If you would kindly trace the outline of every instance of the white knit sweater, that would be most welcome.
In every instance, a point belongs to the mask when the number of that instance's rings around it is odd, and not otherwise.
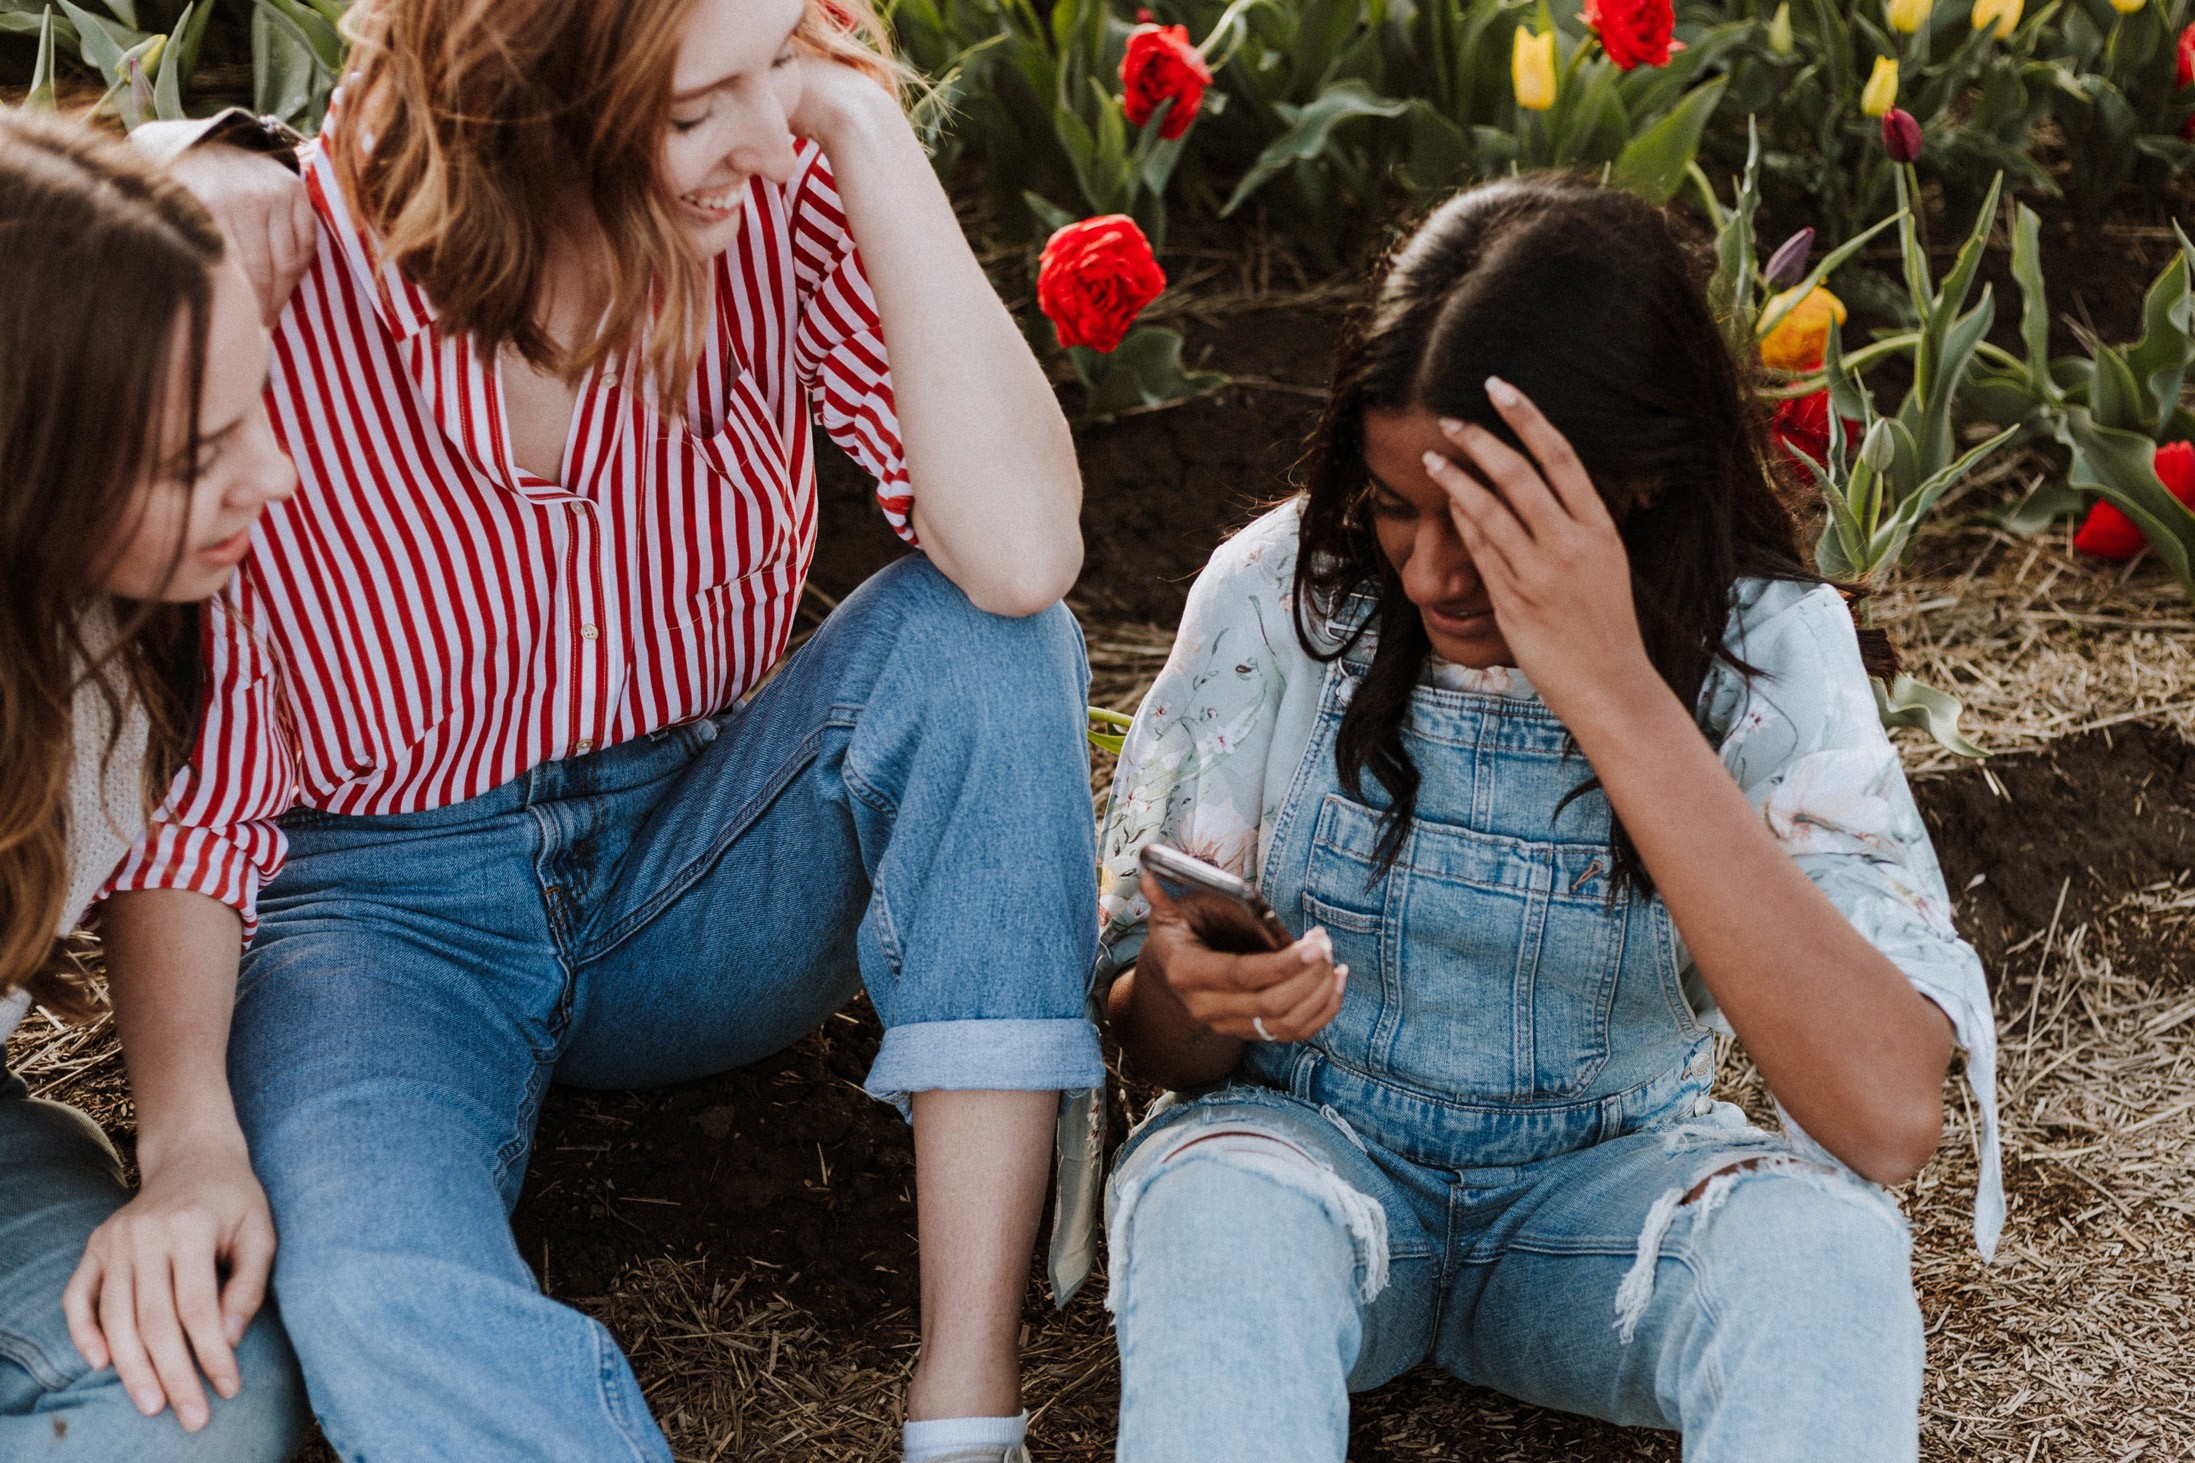
[[[88,681],[77,691],[72,710],[73,753],[68,786],[67,815],[69,878],[59,935],[75,928],[108,878],[145,826],[143,769],[148,747],[149,721],[141,703],[125,698],[123,726],[110,759],[106,752],[112,723],[105,698],[96,684]],[[0,1042],[5,1042],[29,1006],[28,992],[18,991],[0,997]],[[85,641],[94,647],[110,643],[115,628],[112,613],[102,608],[86,627]]]

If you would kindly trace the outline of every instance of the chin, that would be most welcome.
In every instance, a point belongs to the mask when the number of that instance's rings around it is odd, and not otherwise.
[[[1428,634],[1433,649],[1443,660],[1472,669],[1481,670],[1499,666],[1513,666],[1515,662],[1505,640],[1498,636],[1459,638]]]
[[[689,245],[698,257],[705,260],[713,260],[728,251],[737,240],[742,228],[743,215],[737,215],[720,222],[703,223],[697,220],[689,222],[683,231]]]

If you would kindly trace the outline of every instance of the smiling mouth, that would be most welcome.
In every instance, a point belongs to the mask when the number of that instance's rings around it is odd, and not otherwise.
[[[680,201],[688,207],[713,219],[721,219],[737,212],[746,190],[745,184],[741,183],[711,193],[691,192],[680,195]]]

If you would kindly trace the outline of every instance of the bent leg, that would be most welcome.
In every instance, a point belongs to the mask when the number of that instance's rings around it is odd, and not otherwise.
[[[1095,849],[1082,726],[1086,675],[1075,625],[1062,608],[1020,620],[985,614],[923,559],[897,563],[866,583],[746,706],[720,720],[713,740],[659,798],[619,867],[610,897],[583,937],[578,1017],[558,1078],[590,1085],[640,1085],[701,1075],[767,1055],[814,1027],[851,995],[857,970],[887,1031],[866,1086],[911,1114],[916,1127],[918,1220],[923,1248],[924,1345],[908,1397],[910,1418],[1012,1414],[1021,1408],[1014,1345],[1050,1163],[1056,1092],[1099,1085],[1104,1075],[1086,1004],[1096,929]]]
[[[1350,1390],[1379,1384],[1422,1356],[1433,1309],[1435,1256],[1398,1189],[1326,1119],[1281,1104],[1220,1100],[1178,1109],[1126,1149],[1108,1193],[1110,1292],[1123,1368],[1119,1458],[1124,1463],[1333,1463],[1346,1453]]]
[[[228,1400],[207,1389],[211,1420],[197,1434],[185,1432],[169,1411],[149,1419],[138,1412],[111,1367],[93,1371],[72,1344],[60,1298],[92,1231],[130,1198],[118,1159],[99,1128],[74,1108],[24,1097],[20,1083],[0,1072],[0,1313],[0,1459],[106,1462],[113,1460],[219,1460],[223,1463],[280,1463],[301,1443],[307,1423],[303,1386],[272,1302],[264,1307],[236,1351],[242,1388]]]
[[[1697,1147],[1648,1131],[1550,1162],[1529,1191],[1508,1204],[1467,1256],[1440,1343],[1440,1361],[1463,1378],[1544,1405],[1628,1424],[1680,1429],[1692,1463],[1915,1459],[1924,1346],[1920,1314],[1910,1280],[1910,1232],[1888,1197],[1852,1177],[1801,1161],[1776,1142]]]
[[[325,1435],[343,1458],[384,1463],[669,1460],[628,1365],[600,1323],[543,1295],[518,1253],[508,1225],[553,1047],[550,1035],[565,984],[553,960],[539,960],[497,923],[525,908],[420,848],[418,878],[446,886],[390,908],[368,903],[375,871],[308,856],[298,884],[275,886],[260,937],[247,957],[229,1056],[238,1109],[281,1236],[273,1278]],[[299,884],[323,875],[338,892],[316,897]],[[437,901],[464,901],[463,915],[434,908]]]

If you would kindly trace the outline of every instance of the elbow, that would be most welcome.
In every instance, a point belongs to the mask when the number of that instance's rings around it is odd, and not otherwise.
[[[1940,1092],[1931,1091],[1923,1096],[1919,1094],[1876,1116],[1864,1140],[1846,1161],[1863,1177],[1884,1187],[1896,1187],[1913,1179],[1929,1161],[1940,1144],[1944,1123]]]
[[[1079,575],[1083,560],[1083,547],[1078,531],[1070,531],[1068,543],[1051,545],[994,565],[976,584],[966,588],[971,602],[986,612],[1008,618],[1023,618],[1039,614],[1061,602]]]

